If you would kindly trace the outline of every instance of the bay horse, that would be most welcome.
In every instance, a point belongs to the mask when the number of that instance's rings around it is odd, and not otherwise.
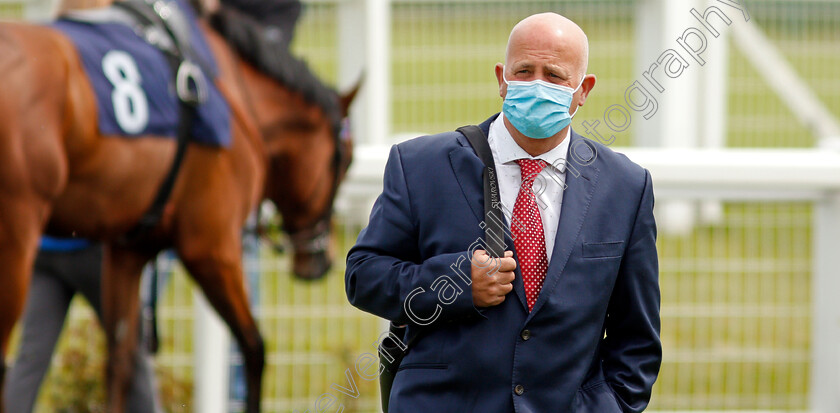
[[[24,23],[0,23],[0,357],[0,388],[2,384],[10,335],[24,305],[31,269],[41,235],[75,236],[104,241],[106,250],[103,265],[103,325],[108,345],[107,380],[108,412],[120,412],[124,410],[126,388],[137,339],[138,289],[142,267],[163,248],[173,247],[182,263],[231,330],[244,355],[248,389],[247,412],[259,412],[264,355],[264,345],[248,303],[243,277],[241,234],[245,220],[265,197],[276,204],[295,248],[295,272],[308,279],[322,275],[330,265],[324,240],[328,231],[333,199],[350,163],[353,141],[340,138],[340,125],[359,86],[341,97],[334,93],[331,102],[318,101],[261,70],[241,53],[244,43],[236,40],[236,29],[223,36],[205,20],[200,23],[218,67],[216,86],[229,104],[231,141],[227,148],[190,143],[160,221],[142,242],[124,243],[121,237],[139,221],[155,196],[176,154],[176,141],[151,135],[128,139],[101,134],[97,126],[95,97],[74,45],[62,33],[50,27]]]

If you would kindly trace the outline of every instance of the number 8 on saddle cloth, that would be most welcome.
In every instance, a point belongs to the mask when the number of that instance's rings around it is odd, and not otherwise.
[[[167,55],[146,41],[140,32],[116,17],[125,16],[125,12],[113,6],[109,9],[87,12],[75,12],[71,18],[58,19],[52,25],[72,39],[82,59],[82,63],[96,95],[99,131],[104,135],[177,137],[179,110],[178,86]],[[181,0],[167,2],[168,7],[179,7],[188,21],[191,48],[205,71],[206,83],[206,100],[197,105],[191,134],[194,142],[215,146],[229,147],[230,141],[229,106],[213,83],[217,68],[207,43],[197,26],[194,11]],[[183,79],[180,88],[184,90]]]

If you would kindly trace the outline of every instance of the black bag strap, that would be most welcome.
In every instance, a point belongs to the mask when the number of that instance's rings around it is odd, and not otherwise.
[[[495,163],[492,154],[487,138],[481,128],[475,125],[461,126],[457,131],[463,134],[484,164],[483,176],[484,188],[484,219],[482,223],[485,230],[485,244],[486,250],[491,257],[497,258],[502,257],[506,248],[504,236],[505,232]]]

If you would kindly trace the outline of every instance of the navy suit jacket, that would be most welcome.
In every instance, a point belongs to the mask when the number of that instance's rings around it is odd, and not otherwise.
[[[462,134],[451,132],[409,140],[392,147],[385,170],[383,191],[375,203],[368,224],[348,254],[345,280],[348,299],[356,307],[392,321],[409,324],[406,341],[423,330],[403,360],[392,387],[390,412],[500,412],[581,412],[602,413],[643,411],[647,405],[661,364],[658,269],[652,183],[649,172],[608,148],[572,132],[564,195],[553,254],[541,292],[531,313],[527,308],[521,274],[517,267],[513,290],[501,305],[478,309],[473,305],[469,278],[471,250],[482,248],[483,190],[483,164]],[[480,126],[486,135],[494,115]],[[507,249],[514,249],[508,233]]]

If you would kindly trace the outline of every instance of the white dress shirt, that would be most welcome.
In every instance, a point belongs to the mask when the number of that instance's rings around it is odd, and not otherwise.
[[[521,170],[515,160],[522,159],[540,159],[549,163],[535,179],[532,190],[536,195],[544,230],[547,258],[549,263],[551,261],[561,209],[565,182],[565,164],[570,141],[570,127],[565,138],[557,147],[534,158],[517,144],[505,126],[504,121],[504,114],[500,114],[496,120],[490,125],[488,141],[497,169],[497,173],[502,210],[510,226],[513,208],[522,183]]]

